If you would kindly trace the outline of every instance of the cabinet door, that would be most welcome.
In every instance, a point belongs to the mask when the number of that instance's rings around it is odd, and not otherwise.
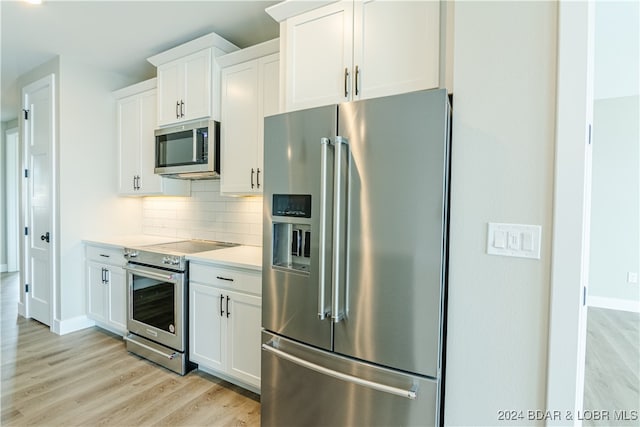
[[[372,1],[355,1],[354,20],[354,75],[357,69],[357,84],[354,76],[354,99],[370,98],[431,88],[437,88],[439,84],[439,39],[440,1],[396,1],[372,0]]]
[[[158,126],[174,123],[181,121],[180,114],[180,103],[182,96],[184,83],[183,76],[183,64],[181,60],[177,60],[157,67],[157,84],[158,88],[157,111]]]
[[[154,173],[155,161],[155,137],[154,132],[156,127],[157,119],[156,107],[157,101],[156,91],[152,90],[139,96],[139,125],[140,129],[139,140],[139,174],[140,178],[139,182],[140,188],[138,192],[148,194],[161,193],[163,189],[162,184],[162,178]]]
[[[256,149],[256,166],[261,170],[259,192],[262,193],[262,184],[264,181],[263,154],[264,150],[264,117],[279,113],[279,64],[280,66],[279,54],[273,54],[259,59],[259,94],[261,98],[260,103],[260,111],[258,119],[258,137]]]
[[[118,133],[119,155],[120,165],[118,190],[120,194],[135,194],[135,178],[139,173],[138,167],[139,163],[139,146],[140,126],[139,105],[137,96],[132,96],[118,101],[117,108]]]
[[[287,111],[332,104],[349,100],[351,96],[350,88],[353,48],[353,1],[340,1],[291,18],[286,21],[286,107]]]
[[[221,193],[251,193],[257,191],[257,153],[259,105],[258,92],[258,60],[254,60],[222,69],[221,124]]]
[[[227,292],[230,300],[228,323],[228,373],[233,376],[249,384],[260,387],[261,334],[261,298],[237,292]]]
[[[223,344],[226,340],[226,300],[220,289],[192,282],[189,285],[189,332],[190,360],[215,370],[225,370],[225,355],[223,351]]]
[[[124,334],[127,329],[126,322],[127,318],[126,277],[125,270],[118,267],[110,266],[107,273],[108,279],[108,321],[110,325]]]
[[[212,96],[211,79],[211,49],[206,49],[188,56],[183,59],[184,81],[182,101],[184,102],[183,116],[180,121],[192,120],[211,116],[211,100]]]
[[[88,316],[94,320],[101,322],[107,322],[107,285],[103,281],[103,271],[105,265],[88,261],[86,265],[87,303],[87,310]]]

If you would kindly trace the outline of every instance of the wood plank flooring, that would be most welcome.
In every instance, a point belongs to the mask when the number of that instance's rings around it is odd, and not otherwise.
[[[590,411],[608,411],[609,419],[585,419],[584,426],[640,425],[640,355],[640,314],[594,307],[589,307],[587,317],[587,339],[584,402],[584,409]],[[621,422],[615,419],[616,412],[621,415],[625,410],[629,420]],[[592,416],[598,415],[585,412],[585,415]],[[630,412],[635,410],[635,420],[633,413]]]
[[[18,286],[19,275],[3,273],[0,285],[1,295],[1,415],[0,424],[4,426],[232,426],[256,426],[260,424],[260,404],[258,395],[199,371],[193,371],[183,377],[127,352],[121,338],[95,327],[62,336],[51,333],[46,325],[17,316]]]

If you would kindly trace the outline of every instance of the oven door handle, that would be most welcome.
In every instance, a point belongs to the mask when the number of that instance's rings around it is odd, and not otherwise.
[[[170,360],[172,360],[176,357],[177,353],[175,352],[168,354],[154,348],[138,341],[127,337],[128,336],[123,336],[123,340],[132,342],[136,345],[143,347],[145,349],[160,355]]]
[[[175,282],[176,280],[174,276],[175,273],[160,273],[155,269],[151,269],[140,266],[129,264],[125,265],[125,270],[140,275],[160,280],[167,281]]]

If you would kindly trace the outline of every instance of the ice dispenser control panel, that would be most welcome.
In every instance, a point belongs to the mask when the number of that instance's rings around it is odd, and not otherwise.
[[[312,238],[311,225],[300,219],[311,218],[311,195],[274,194],[272,207],[273,225],[273,246],[272,251],[273,257],[272,264],[274,268],[309,274]]]

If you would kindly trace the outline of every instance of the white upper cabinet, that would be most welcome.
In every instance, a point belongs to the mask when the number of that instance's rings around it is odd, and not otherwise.
[[[162,177],[154,173],[155,159],[155,142],[154,131],[156,127],[156,99],[155,78],[147,81],[116,91],[119,159],[119,173],[118,192],[122,195],[134,195],[138,196],[157,195],[190,195],[190,181],[174,180]]]
[[[223,65],[221,82],[221,192],[227,194],[244,195],[261,194],[264,180],[263,159],[263,129],[264,117],[278,112],[279,96],[279,54],[269,54],[253,59],[247,59],[263,53],[277,50],[278,41],[275,40],[228,55],[220,59]]]
[[[398,2],[381,0],[381,1],[354,2],[354,64],[352,84],[353,98],[358,99],[370,98],[431,88],[437,88],[439,84],[439,64],[440,4],[436,1],[406,1]]]
[[[157,67],[158,94],[157,121],[159,127],[200,119],[209,118],[219,120],[220,99],[219,86],[220,77],[219,66],[215,58],[235,51],[239,48],[215,33],[206,35],[146,59]]]
[[[285,110],[289,111],[354,100],[363,99],[438,87],[440,78],[440,2],[434,1],[347,0],[334,3],[287,18],[281,23],[282,51]]]
[[[158,123],[161,126],[208,117],[212,116],[212,52],[209,48],[159,66],[157,70],[158,88]]]
[[[286,107],[287,111],[342,102],[349,99],[350,89],[349,84],[353,61],[353,1],[342,1],[288,19],[285,24],[286,28],[285,36],[286,53],[284,66],[286,70],[285,89]]]

